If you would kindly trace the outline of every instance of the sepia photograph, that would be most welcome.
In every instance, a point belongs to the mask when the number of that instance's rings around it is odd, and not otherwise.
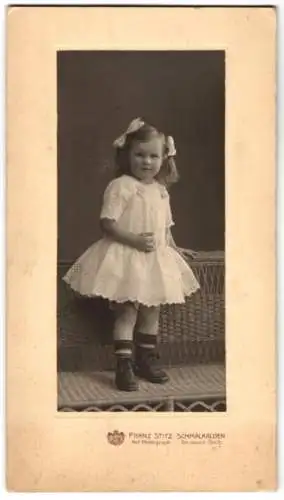
[[[142,7],[132,6],[12,6],[7,9],[7,398],[7,484],[10,492],[267,491],[277,486],[276,287],[276,200],[276,10],[272,7]]]
[[[57,157],[58,191],[57,302],[58,410],[80,412],[120,411],[179,412],[226,412],[225,262],[225,50],[144,51],[60,50],[57,54]]]

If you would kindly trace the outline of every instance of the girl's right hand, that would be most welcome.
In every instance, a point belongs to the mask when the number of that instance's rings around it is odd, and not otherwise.
[[[149,233],[142,233],[136,236],[135,247],[138,250],[144,252],[151,252],[155,250],[156,248],[154,233],[147,232]]]

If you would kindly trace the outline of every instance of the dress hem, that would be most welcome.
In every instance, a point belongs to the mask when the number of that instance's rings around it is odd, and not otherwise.
[[[125,299],[112,298],[102,293],[97,293],[89,294],[80,292],[70,284],[67,280],[63,278],[63,282],[64,280],[72,290],[82,297],[93,298],[102,298],[110,302],[123,303],[129,302],[138,303],[147,307],[167,305],[184,304],[185,302],[185,297],[189,297],[200,290],[200,286],[198,286],[191,291],[184,294],[184,300],[180,301],[176,300],[177,301],[168,301],[148,302],[139,300],[136,298],[131,298],[129,297]]]

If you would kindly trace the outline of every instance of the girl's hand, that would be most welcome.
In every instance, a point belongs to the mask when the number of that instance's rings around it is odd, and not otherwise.
[[[140,251],[145,252],[151,252],[155,250],[156,248],[156,244],[154,234],[154,233],[150,232],[152,233],[147,232],[149,233],[142,233],[136,236],[135,248]]]
[[[183,257],[186,259],[186,258],[190,258],[192,259],[196,258],[198,254],[197,252],[190,249],[188,249],[178,248],[178,251],[181,255]]]

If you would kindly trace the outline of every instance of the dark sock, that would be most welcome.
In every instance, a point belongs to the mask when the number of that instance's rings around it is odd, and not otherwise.
[[[146,348],[149,349],[153,349],[156,347],[157,343],[157,335],[147,334],[139,332],[137,332],[136,337],[136,344],[140,347]]]
[[[133,348],[133,342],[130,340],[115,340],[114,343],[114,352],[117,357],[131,357]]]

